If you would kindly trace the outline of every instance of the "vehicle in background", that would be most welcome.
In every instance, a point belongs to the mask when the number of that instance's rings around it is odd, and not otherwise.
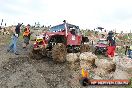
[[[95,52],[94,50],[95,55],[100,54],[106,55],[107,47],[108,43],[106,39],[100,39],[94,47],[95,47]]]

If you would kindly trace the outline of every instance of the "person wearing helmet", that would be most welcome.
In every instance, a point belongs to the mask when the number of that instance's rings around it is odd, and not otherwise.
[[[30,37],[30,25],[28,24],[25,29],[23,33],[24,43],[23,44],[23,48],[26,48],[29,43]]]
[[[107,41],[108,41],[107,54],[109,58],[115,57],[114,56],[115,51],[116,47],[116,44],[114,34],[111,30],[108,34]]]

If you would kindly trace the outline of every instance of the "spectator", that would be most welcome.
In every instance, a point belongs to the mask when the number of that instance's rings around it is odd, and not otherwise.
[[[116,47],[115,37],[113,36],[113,32],[111,30],[108,34],[107,40],[109,44],[109,46],[107,48],[107,54],[109,58],[115,57],[114,56],[114,55]]]
[[[128,55],[126,55],[130,58],[132,58],[132,45],[129,45],[127,48],[127,49],[126,53],[128,50]]]
[[[15,29],[11,30],[13,31],[12,40],[10,44],[8,50],[7,48],[7,52],[12,51],[12,49],[15,55],[19,55],[19,53],[17,51],[17,42],[20,32],[20,28],[23,23],[21,25],[19,22]]]

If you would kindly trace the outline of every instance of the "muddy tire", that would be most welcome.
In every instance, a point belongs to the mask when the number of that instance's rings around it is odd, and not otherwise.
[[[34,59],[39,60],[43,58],[43,55],[42,55],[40,50],[34,50],[34,49],[29,53],[29,57],[32,59]]]
[[[47,56],[47,53],[46,55],[47,51],[46,49],[42,49],[41,52],[42,56],[45,57]]]
[[[52,48],[52,57],[54,62],[58,62],[61,63],[66,61],[66,58],[67,50],[65,45],[61,43],[60,43],[56,45]]]
[[[87,44],[82,44],[80,48],[80,52],[82,53],[85,52],[89,52],[90,50],[90,46]]]
[[[99,54],[97,48],[94,52],[95,55],[98,55]]]

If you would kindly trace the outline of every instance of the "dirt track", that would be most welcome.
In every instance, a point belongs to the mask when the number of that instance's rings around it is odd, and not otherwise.
[[[67,65],[67,63],[57,64],[52,61],[52,59],[46,58],[44,58],[40,60],[35,60],[28,58],[28,54],[31,48],[31,46],[29,46],[27,51],[23,50],[21,46],[22,42],[19,41],[18,44],[18,48],[20,55],[17,56],[12,53],[6,53],[6,50],[8,46],[8,44],[3,44],[3,42],[1,42],[0,47],[0,88],[82,88],[82,87],[79,83],[79,78],[80,72],[79,68],[75,70],[70,70]],[[107,87],[98,87],[92,86],[88,88],[109,88]],[[112,88],[114,87],[109,87]],[[118,88],[117,86],[116,88]]]
[[[40,60],[35,60],[28,58],[28,54],[30,50],[30,46],[29,46],[27,51],[24,51],[21,46],[21,42],[19,42],[18,45],[19,48],[18,48],[20,55],[17,55],[17,56],[12,53],[6,53],[6,48],[7,50],[8,45],[5,45],[1,43],[2,44],[0,47],[0,88],[70,88],[74,86],[75,88],[75,85],[79,87],[80,86],[78,80],[78,76],[80,75],[76,74],[81,72],[78,72],[70,71],[67,66],[66,63],[59,64],[53,63],[52,59],[46,58],[44,58]],[[76,83],[73,83],[74,82]]]

